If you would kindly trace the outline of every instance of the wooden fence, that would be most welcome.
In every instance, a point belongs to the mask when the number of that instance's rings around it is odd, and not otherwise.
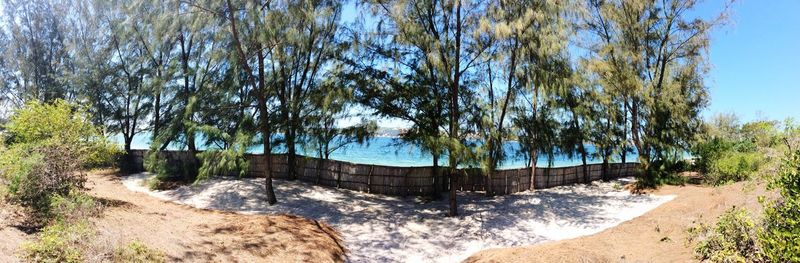
[[[319,185],[341,188],[371,193],[398,196],[417,196],[429,194],[433,189],[433,167],[401,167],[360,164],[302,156],[298,156],[296,169],[297,179]],[[534,189],[541,189],[590,181],[600,180],[602,176],[602,164],[597,164],[587,164],[588,178],[584,174],[583,166],[557,167],[536,167],[534,182]],[[502,195],[530,190],[530,168],[514,169],[498,170],[491,178],[491,188],[495,194]],[[462,191],[486,191],[488,180],[481,169],[458,169],[459,179],[455,186]],[[611,163],[607,178],[616,178],[636,175],[639,171],[639,163]],[[249,160],[248,177],[263,177],[266,170],[266,156],[262,154],[249,154],[245,157]],[[272,172],[273,178],[288,179],[288,156],[284,154],[271,155]],[[170,166],[180,167],[190,163],[191,155],[185,151],[166,151],[161,153]],[[131,155],[135,170],[142,171],[147,150],[134,150]],[[443,183],[448,190],[451,182],[448,176],[443,176]],[[440,174],[447,175],[449,169],[441,166]]]

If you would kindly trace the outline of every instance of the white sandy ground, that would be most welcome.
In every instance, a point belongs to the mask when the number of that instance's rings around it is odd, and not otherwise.
[[[620,185],[633,180],[629,178],[608,182],[595,182],[590,185],[573,185],[488,198],[479,193],[458,193],[460,218],[445,218],[448,205],[446,196],[440,201],[422,203],[417,199],[382,196],[347,190],[316,186],[298,181],[275,180],[274,184],[279,203],[271,207],[265,202],[264,179],[245,179],[217,178],[167,191],[150,191],[143,184],[150,174],[142,173],[126,177],[122,183],[131,190],[145,193],[158,198],[195,207],[252,214],[293,214],[326,222],[340,231],[349,250],[348,261],[355,262],[458,262],[485,248],[518,246],[572,238],[596,233],[641,215],[674,198],[676,196],[633,195],[622,189]]]

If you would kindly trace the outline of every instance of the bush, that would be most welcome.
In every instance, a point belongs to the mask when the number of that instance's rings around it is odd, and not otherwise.
[[[116,160],[121,156],[122,152],[118,145],[111,142],[90,122],[91,116],[84,108],[71,105],[62,100],[57,100],[51,104],[35,102],[29,102],[22,108],[14,112],[9,121],[5,126],[10,147],[17,145],[43,145],[54,144],[71,146],[71,150],[75,151],[83,168],[89,168],[101,166],[110,166],[116,164]]]
[[[749,152],[745,153],[739,152],[730,152],[727,153],[717,160],[713,162],[710,170],[707,175],[706,181],[711,184],[718,185],[746,180],[758,171],[764,162],[764,161],[761,155],[755,152]]]
[[[65,196],[74,190],[84,189],[85,175],[80,172],[81,163],[70,145],[58,144],[50,144],[38,146],[19,145],[4,153],[0,160],[4,168],[2,172],[3,177],[8,181],[6,198],[25,207],[33,209],[33,215],[44,219],[49,218],[51,199],[57,196]]]
[[[46,226],[38,236],[37,240],[23,244],[23,257],[27,260],[33,262],[83,262],[83,252],[86,248],[86,242],[93,233],[88,222],[85,219],[77,222],[68,222],[59,220],[53,224]]]
[[[717,185],[746,180],[759,171],[766,161],[758,151],[755,143],[749,139],[737,141],[715,137],[711,139],[697,144],[693,147],[692,152],[696,158],[695,165],[696,169],[705,174],[705,180],[707,184]]]
[[[99,214],[102,209],[101,205],[92,197],[82,192],[75,191],[65,196],[58,195],[52,198],[49,211],[50,211],[50,217],[57,221],[74,222]]]
[[[165,256],[163,252],[150,248],[138,241],[134,241],[125,246],[120,247],[115,250],[113,258],[113,262],[138,263],[147,263],[166,262]]]
[[[776,201],[767,202],[764,213],[765,217],[763,231],[760,232],[759,237],[763,246],[765,257],[773,262],[800,262],[800,151],[797,151],[784,161],[778,175],[770,185],[770,189],[780,189],[780,199]]]
[[[761,254],[756,231],[756,224],[746,210],[733,208],[725,212],[719,219],[716,225],[712,227],[707,225],[701,224],[700,226],[689,229],[691,239],[700,240],[695,248],[695,252],[701,260],[707,260],[713,262],[747,262],[760,261]]]

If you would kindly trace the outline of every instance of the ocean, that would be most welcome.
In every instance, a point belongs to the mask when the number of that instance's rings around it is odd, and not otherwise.
[[[330,154],[331,159],[356,163],[395,166],[431,166],[433,161],[432,156],[414,145],[404,143],[397,138],[381,137],[374,137],[364,144],[354,144],[348,145]],[[528,166],[528,161],[518,153],[520,146],[516,141],[505,142],[504,148],[507,158],[501,163],[499,168],[504,169],[520,168]],[[552,167],[572,166],[581,164],[580,155],[571,158],[563,154],[556,154],[553,159],[549,161],[545,156],[541,156],[537,162],[537,167],[546,167],[552,162]],[[135,136],[131,146],[132,149],[149,149],[150,133],[142,133]],[[302,144],[298,143],[296,148],[299,154],[314,157],[318,157],[316,152],[311,149],[307,155]],[[587,163],[598,163],[602,161],[598,158],[594,158],[591,154],[596,150],[592,145],[586,145],[587,150],[591,152]],[[256,154],[264,153],[262,147],[258,146],[249,147],[248,152]],[[627,162],[635,162],[637,157],[636,153],[631,153],[626,156]],[[121,135],[113,135],[111,139],[121,145],[124,143]],[[273,153],[285,153],[286,149],[282,146],[273,147]],[[182,150],[186,149],[174,144],[168,147],[169,150]],[[443,155],[440,159],[440,165],[447,166],[447,157]],[[203,150],[208,149],[200,143],[203,139],[198,139],[198,149]],[[619,156],[614,156],[613,161],[619,161]]]

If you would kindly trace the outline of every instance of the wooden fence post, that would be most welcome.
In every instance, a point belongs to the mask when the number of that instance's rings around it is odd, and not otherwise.
[[[342,163],[340,162],[338,162],[338,166],[337,183],[337,188],[340,188],[341,184],[342,168]]]
[[[324,159],[318,159],[316,163],[316,180],[315,184],[318,185],[319,185],[321,176],[321,172],[320,165],[321,164],[324,162]]]
[[[370,165],[370,169],[368,174],[367,191],[369,193],[373,192],[372,191],[372,176],[374,168],[374,165]]]
[[[408,181],[408,177],[412,170],[410,169],[412,168],[407,168],[409,169],[405,174],[403,177],[403,188],[405,188],[402,195],[404,197],[408,195],[409,189]]]

